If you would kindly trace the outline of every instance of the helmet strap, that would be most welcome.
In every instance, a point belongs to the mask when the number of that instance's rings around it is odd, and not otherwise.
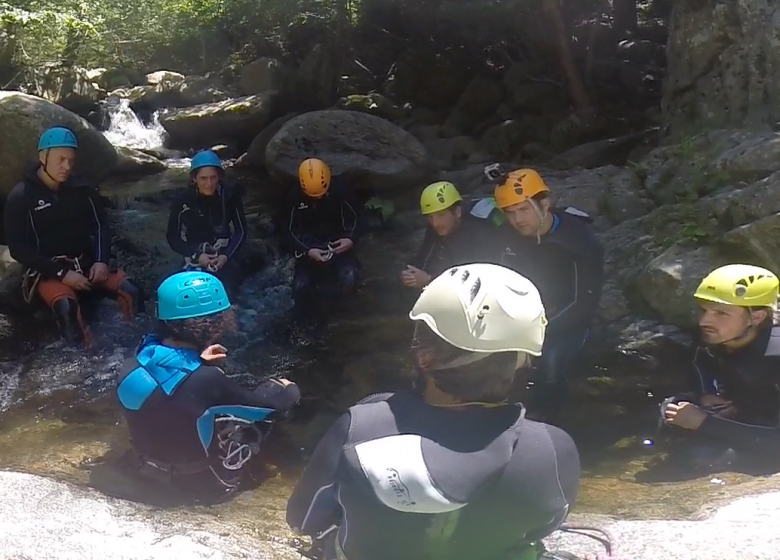
[[[61,183],[50,174],[47,169],[50,149],[46,149],[46,154],[44,158],[44,162],[41,164],[40,168],[43,172],[55,185],[59,185]]]
[[[544,227],[545,221],[548,215],[548,210],[542,210],[538,203],[534,199],[529,198],[528,200],[531,206],[539,218],[540,222],[536,233],[537,243],[541,245],[541,239],[542,231]]]

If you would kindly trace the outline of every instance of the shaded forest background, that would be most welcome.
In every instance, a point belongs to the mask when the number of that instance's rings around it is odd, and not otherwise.
[[[452,104],[472,75],[480,73],[501,73],[511,65],[521,66],[527,80],[558,84],[567,93],[572,110],[580,111],[599,103],[615,101],[600,93],[616,71],[614,61],[631,63],[620,53],[627,40],[664,44],[671,0],[398,0],[111,0],[37,0],[0,2],[0,85],[4,90],[33,81],[41,68],[68,67],[127,69],[143,72],[163,68],[186,73],[217,73],[228,79],[237,77],[243,65],[261,56],[272,56],[292,68],[317,44],[326,46],[348,87],[336,80],[322,97],[327,100],[352,91],[392,90],[392,82],[409,83],[398,75],[411,72],[429,77],[426,95],[440,105]],[[391,91],[396,101],[413,101],[411,92]],[[647,84],[648,95],[658,97],[660,86],[658,80]],[[654,53],[639,53],[645,59]],[[642,91],[642,82],[634,90]]]

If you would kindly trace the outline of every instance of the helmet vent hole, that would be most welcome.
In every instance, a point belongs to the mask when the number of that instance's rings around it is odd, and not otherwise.
[[[481,281],[478,277],[474,283],[473,283],[471,287],[469,297],[470,295],[469,304],[473,303],[475,299],[481,288]]]
[[[735,288],[735,295],[738,297],[742,297],[746,294],[747,290],[747,288],[743,285],[737,285]]]

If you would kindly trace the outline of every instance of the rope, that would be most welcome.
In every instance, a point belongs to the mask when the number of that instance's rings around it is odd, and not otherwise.
[[[200,253],[215,256],[217,256],[220,249],[227,247],[229,243],[229,239],[225,238],[220,238],[213,244],[207,242],[200,245],[199,248]],[[185,264],[183,268],[184,271],[201,270],[203,268],[196,260],[191,257],[185,257]],[[212,266],[214,265],[208,265],[207,269],[211,272],[215,272],[218,270]]]

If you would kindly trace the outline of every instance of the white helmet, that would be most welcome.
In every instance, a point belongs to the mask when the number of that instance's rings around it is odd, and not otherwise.
[[[538,290],[530,280],[507,268],[492,264],[469,264],[450,268],[431,281],[418,298],[409,316],[413,321],[422,321],[437,335],[450,344],[463,350],[480,353],[489,353],[517,351],[537,356],[541,355],[547,322],[545,311]]]

